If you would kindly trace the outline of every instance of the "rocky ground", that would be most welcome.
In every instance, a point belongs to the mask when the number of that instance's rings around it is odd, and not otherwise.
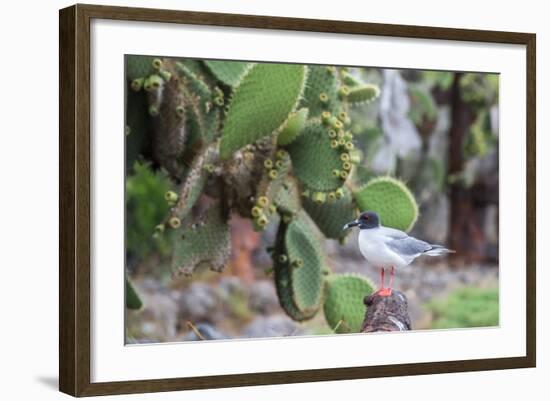
[[[129,311],[127,315],[127,340],[131,343],[240,338],[277,337],[313,334],[329,334],[330,330],[326,325],[321,313],[311,321],[303,323],[294,322],[283,313],[279,305],[272,279],[268,277],[248,283],[234,276],[220,275],[203,280],[190,282],[181,287],[172,288],[158,280],[137,278],[135,284],[144,299],[146,307],[138,312]],[[453,289],[463,286],[486,288],[498,286],[498,267],[477,265],[458,269],[449,268],[444,262],[433,265],[416,264],[397,273],[395,287],[407,295],[409,302],[409,311],[414,329],[431,328],[432,316],[425,304],[434,299],[444,297]],[[356,271],[365,274],[378,284],[378,272],[372,269],[365,269],[356,259],[344,256],[338,259],[338,271]]]

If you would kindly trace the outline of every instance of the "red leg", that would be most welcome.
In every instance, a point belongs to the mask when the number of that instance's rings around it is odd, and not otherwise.
[[[380,273],[380,290],[382,290],[384,289],[385,275],[385,269],[383,268],[381,268]]]
[[[389,284],[390,292],[393,288],[394,278],[395,275],[394,272],[394,268],[392,265],[390,272],[390,279]]]
[[[384,274],[384,270],[382,267],[382,271],[381,275],[382,279],[382,284],[381,288],[378,292],[378,295],[383,297],[387,296],[391,296],[392,292],[393,283],[394,277],[394,269],[393,267],[391,268],[389,286],[388,288],[384,288],[383,281]]]

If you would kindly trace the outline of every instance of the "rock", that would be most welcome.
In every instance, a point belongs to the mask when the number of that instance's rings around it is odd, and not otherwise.
[[[134,281],[134,284],[139,292],[144,304],[144,308],[140,311],[127,313],[127,324],[128,332],[135,333],[136,341],[140,343],[154,341],[170,341],[175,339],[176,335],[178,308],[177,302],[167,289],[158,282],[149,279],[141,281]],[[146,339],[139,339],[142,337]]]
[[[282,314],[280,315],[274,315],[267,317],[260,316],[255,318],[244,330],[243,333],[244,337],[251,338],[274,337],[278,337],[293,336],[303,334],[298,325],[287,316]]]
[[[280,310],[279,302],[273,282],[268,280],[261,280],[253,283],[250,288],[249,306],[251,310],[264,315],[273,313],[276,311]]]
[[[421,144],[421,138],[414,124],[409,117],[410,102],[407,83],[402,78],[400,71],[396,70],[383,70],[384,83],[381,92],[379,104],[379,113],[382,129],[384,133],[384,139],[381,143],[379,149],[371,162],[372,169],[378,172],[383,172],[392,171],[395,167],[397,157],[403,158],[420,150]]]
[[[217,317],[217,313],[220,309],[221,302],[219,297],[215,290],[207,284],[199,282],[195,282],[181,292],[178,303],[179,307],[179,318],[184,321],[199,322],[214,322]]]
[[[223,302],[227,301],[236,294],[246,294],[247,290],[246,286],[240,278],[236,276],[223,276],[220,280],[216,286],[217,292]]]

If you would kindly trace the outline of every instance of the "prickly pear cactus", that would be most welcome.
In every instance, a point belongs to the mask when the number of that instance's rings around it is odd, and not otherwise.
[[[418,207],[415,198],[403,182],[391,177],[380,177],[371,180],[365,185],[354,192],[354,196],[358,205],[361,210],[369,210],[378,213],[382,224],[387,226],[406,231],[410,230],[416,221],[418,214]]]
[[[363,302],[364,297],[373,292],[374,286],[369,279],[364,276],[357,274],[339,274],[328,276],[325,281],[325,292],[323,308],[326,321],[333,330],[337,333],[355,333],[359,332],[365,315],[366,307]]]
[[[344,67],[312,66],[129,56],[126,60],[127,93],[126,112],[127,152],[132,161],[141,159],[170,177],[172,185],[165,195],[169,211],[151,235],[171,244],[172,265],[175,273],[190,275],[203,265],[219,271],[227,264],[230,253],[230,221],[232,213],[251,219],[256,230],[261,231],[272,226],[277,232],[272,254],[275,285],[282,309],[293,319],[299,321],[313,318],[322,307],[329,326],[338,333],[358,331],[364,312],[363,297],[372,291],[372,286],[364,277],[353,275],[331,275],[330,263],[325,252],[325,240],[331,239],[345,240],[343,225],[356,217],[359,211],[373,210],[379,213],[385,225],[403,229],[412,228],[418,212],[416,202],[404,184],[393,178],[385,177],[372,180],[362,187],[356,188],[358,170],[365,169],[354,141],[352,111],[376,100],[380,92],[377,86],[362,81],[358,74]],[[139,303],[134,299],[128,306],[133,308]]]

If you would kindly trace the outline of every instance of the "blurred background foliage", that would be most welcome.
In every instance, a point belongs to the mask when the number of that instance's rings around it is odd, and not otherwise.
[[[483,289],[471,287],[465,287],[452,291],[446,298],[434,299],[426,304],[427,309],[433,313],[433,328],[438,329],[464,327],[486,327],[498,325],[499,319],[499,294],[497,288]]]
[[[498,325],[498,112],[498,75],[493,74],[363,68],[348,68],[350,79],[355,78],[378,86],[382,94],[374,103],[352,108],[349,112],[355,147],[361,154],[361,163],[355,166],[352,186],[359,187],[380,174],[401,177],[418,200],[420,216],[411,234],[431,242],[444,244],[458,252],[451,259],[421,259],[408,269],[398,272],[396,287],[407,295],[414,329],[478,327]],[[155,161],[148,136],[151,122],[145,119],[136,123],[141,128],[127,133],[126,224],[126,248],[127,274],[142,302],[137,308],[127,310],[126,329],[128,342],[148,342],[323,334],[338,332],[339,328],[330,327],[320,314],[305,322],[295,322],[282,311],[273,283],[272,260],[267,249],[275,241],[276,229],[269,226],[262,232],[256,232],[248,220],[233,214],[230,223],[232,235],[230,262],[222,274],[200,268],[192,277],[174,277],[171,265],[171,233],[158,234],[155,230],[168,213],[166,194],[173,186],[170,174]],[[365,267],[353,234],[344,242],[326,240],[326,250],[335,273],[359,273],[376,279],[377,271]],[[133,102],[147,111],[147,105],[129,90],[127,104]]]
[[[132,173],[127,176],[126,183],[126,247],[127,257],[131,259],[128,264],[135,264],[131,260],[140,261],[153,257],[162,259],[168,256],[170,249],[167,238],[153,238],[155,228],[168,212],[168,206],[165,199],[165,194],[170,188],[168,176],[161,171],[153,171],[147,163],[136,161],[132,167]]]

